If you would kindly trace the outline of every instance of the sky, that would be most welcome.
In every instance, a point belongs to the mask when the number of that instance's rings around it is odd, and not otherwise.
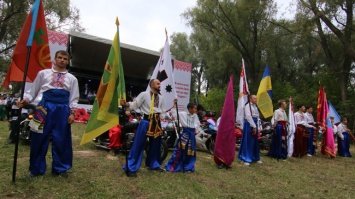
[[[71,0],[72,4],[80,10],[81,25],[86,29],[84,33],[99,37],[112,40],[116,32],[115,20],[117,15],[120,22],[119,31],[120,29],[120,42],[144,48],[151,50],[158,51],[164,46],[165,38],[165,28],[167,29],[169,37],[175,32],[184,32],[189,35],[191,32],[191,28],[186,25],[187,21],[181,16],[182,13],[196,5],[196,0],[103,0],[99,1],[93,0]],[[287,7],[292,0],[276,0],[279,12],[278,15],[291,16],[287,8]]]

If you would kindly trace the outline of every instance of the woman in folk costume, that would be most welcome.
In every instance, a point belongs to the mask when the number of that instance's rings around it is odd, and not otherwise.
[[[344,157],[352,157],[349,150],[350,146],[350,139],[349,134],[351,133],[346,124],[347,124],[347,118],[343,116],[342,121],[338,126],[337,128],[338,140],[338,155]]]
[[[195,131],[199,129],[200,124],[198,116],[196,113],[197,111],[197,105],[193,103],[189,103],[187,106],[188,112],[179,112],[179,117],[180,123],[183,128],[180,138],[176,144],[172,156],[169,160],[165,166],[165,170],[172,172],[184,171],[185,172],[194,172],[195,168],[194,167],[196,160],[196,148]],[[177,118],[176,105],[175,102],[174,107],[171,111],[174,118]],[[177,102],[177,100],[174,101]]]
[[[286,106],[286,101],[282,99],[278,100],[279,109],[275,110],[274,115],[274,126],[275,130],[273,135],[272,138],[271,146],[269,154],[272,157],[279,159],[286,159],[288,154],[287,149],[287,128],[286,128],[288,121],[287,115],[285,111]]]

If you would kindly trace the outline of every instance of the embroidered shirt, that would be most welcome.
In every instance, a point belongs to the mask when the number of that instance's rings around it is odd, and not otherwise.
[[[308,124],[306,121],[305,115],[302,111],[302,113],[297,112],[295,113],[294,114],[295,122],[296,124],[300,124],[306,127],[311,128],[314,126]]]
[[[77,78],[71,74],[67,71],[63,72],[59,72],[53,69],[46,69],[39,71],[33,84],[31,88],[25,92],[24,98],[27,98],[30,102],[34,102],[37,104],[42,98],[43,92],[53,89],[63,89],[70,92],[69,100],[69,104],[70,108],[74,108],[78,106],[77,105],[79,98],[79,88]]]
[[[136,110],[138,109],[143,113],[147,115],[149,114],[150,107],[151,101],[151,92],[149,91],[144,91],[139,94],[133,102],[129,102],[129,106],[128,109],[131,110]],[[155,106],[154,109],[154,113],[160,113],[161,120],[162,119],[164,119],[166,115],[165,110],[163,110],[164,104],[164,100],[162,95],[158,94],[159,97],[157,98],[159,99],[158,106]]]
[[[179,112],[179,116],[180,124],[183,126],[181,127],[193,128],[198,129],[200,125],[200,122],[198,117],[197,114],[192,114],[192,116],[189,112],[181,111],[183,112]],[[175,119],[177,118],[177,113],[175,108],[171,109],[171,111],[172,114]]]
[[[274,111],[274,122],[276,123],[280,121],[288,121],[288,118],[286,113],[284,109],[280,108]]]
[[[253,118],[257,118],[257,122],[258,121],[260,120],[259,116],[259,112],[257,106],[255,104],[251,103],[250,102],[250,106],[249,103],[247,103],[244,107],[244,112],[245,118],[249,123],[252,128],[256,128],[256,125],[253,119]]]

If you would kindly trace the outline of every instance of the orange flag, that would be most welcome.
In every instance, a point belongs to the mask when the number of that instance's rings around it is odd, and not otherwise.
[[[47,30],[45,21],[43,5],[41,0],[36,0],[33,5],[31,11],[27,17],[22,29],[19,37],[12,57],[12,61],[7,73],[6,77],[2,85],[3,87],[8,88],[11,81],[23,81],[23,77],[25,69],[28,52],[30,48],[30,55],[27,76],[25,81],[33,82],[38,72],[43,69],[51,67],[51,60],[48,39]]]

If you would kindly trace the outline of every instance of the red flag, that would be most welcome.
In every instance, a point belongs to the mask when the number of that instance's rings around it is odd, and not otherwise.
[[[30,56],[26,81],[30,82],[34,81],[37,74],[40,70],[51,67],[51,60],[49,47],[48,40],[47,30],[45,21],[43,5],[41,0],[36,0],[33,5],[31,11],[27,17],[22,29],[15,48],[12,59],[12,62],[9,68],[5,79],[2,86],[8,89],[10,81],[23,81],[23,77],[25,68],[28,49],[31,48],[31,52]]]
[[[320,85],[318,96],[317,109],[317,117],[316,121],[324,125],[325,124],[324,117],[324,109],[323,111],[324,105],[324,91],[322,87],[322,85]]]
[[[230,167],[233,161],[234,161],[235,153],[236,148],[235,147],[236,142],[235,133],[235,115],[233,85],[233,77],[230,77],[230,81],[228,87],[225,99],[217,134],[214,152],[214,160],[216,164],[224,164],[229,167]]]

